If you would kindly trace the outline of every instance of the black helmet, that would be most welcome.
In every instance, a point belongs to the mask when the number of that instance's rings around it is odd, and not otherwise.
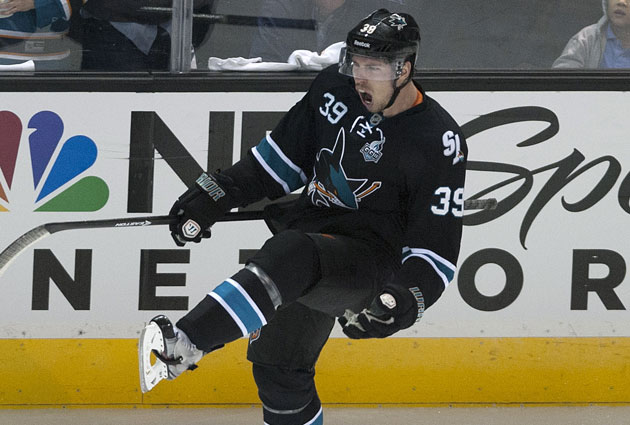
[[[420,44],[420,30],[418,24],[411,15],[404,13],[393,13],[385,9],[379,9],[370,14],[348,33],[345,49],[340,54],[340,73],[352,76],[352,56],[356,55],[380,58],[396,63],[397,71],[392,79],[398,78],[404,62],[408,60],[414,67],[418,53]]]

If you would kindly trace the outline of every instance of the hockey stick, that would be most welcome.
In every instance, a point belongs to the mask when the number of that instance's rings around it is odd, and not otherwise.
[[[44,238],[54,233],[67,230],[102,228],[123,228],[153,226],[170,224],[173,218],[167,215],[163,216],[148,216],[82,221],[56,222],[43,224],[28,231],[13,242],[4,250],[0,254],[0,277],[15,258],[21,253],[29,247]],[[262,218],[262,211],[240,212],[228,213],[218,221],[233,221],[254,220]]]
[[[285,28],[304,29],[315,30],[316,26],[315,20],[309,19],[299,19],[256,16],[235,15],[223,14],[211,14],[193,13],[192,17],[195,20],[204,21],[213,24],[240,25],[245,26],[260,26],[260,19],[264,19],[273,22],[274,26]],[[166,18],[171,16],[172,12],[172,8],[162,7],[147,7],[140,8],[142,11],[162,15]]]
[[[464,210],[492,210],[496,208],[498,204],[497,198],[487,198],[485,199],[469,199],[464,201]]]
[[[173,220],[172,216],[166,215],[162,216],[148,216],[82,221],[58,222],[42,224],[28,231],[18,238],[0,253],[0,277],[16,257],[29,247],[47,236],[61,231],[82,229],[105,228],[125,228],[164,225],[170,224]],[[222,222],[229,221],[236,221],[259,220],[265,218],[262,210],[251,211],[229,212],[218,221]],[[495,209],[498,201],[493,198],[486,199],[468,200],[464,201],[464,210],[485,209]]]

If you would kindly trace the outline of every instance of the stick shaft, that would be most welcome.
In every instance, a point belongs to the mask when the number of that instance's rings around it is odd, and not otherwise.
[[[79,229],[104,228],[124,228],[141,227],[161,225],[168,225],[173,221],[173,217],[166,215],[160,216],[145,216],[109,219],[81,221],[60,222],[43,224],[43,227],[51,234],[59,231]],[[262,210],[251,211],[229,212],[218,220],[219,222],[234,221],[257,220],[264,218]]]
[[[464,210],[478,210],[476,209],[490,210],[495,209],[498,204],[497,199],[493,198],[488,198],[486,199],[469,199],[464,201]]]
[[[166,214],[162,216],[148,216],[82,221],[61,222],[44,224],[28,231],[13,242],[4,250],[0,254],[0,276],[18,255],[29,247],[45,237],[56,232],[67,230],[99,228],[126,228],[141,227],[170,224],[174,219]],[[258,220],[263,219],[264,215],[262,210],[229,212],[217,221],[221,222],[232,221]],[[495,209],[498,201],[492,197],[488,199],[468,200],[464,202],[464,210],[481,209]]]
[[[264,218],[262,210],[254,210],[252,211],[229,212],[218,221],[234,221],[257,220]],[[464,201],[464,210],[490,210],[496,208],[498,201],[494,198],[489,198],[485,199],[470,199]]]

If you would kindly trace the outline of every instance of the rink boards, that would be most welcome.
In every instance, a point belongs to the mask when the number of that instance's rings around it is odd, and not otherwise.
[[[457,276],[419,324],[384,341],[356,341],[347,340],[336,326],[317,367],[318,390],[324,403],[362,404],[625,403],[630,401],[628,362],[630,282],[627,276],[630,203],[630,154],[628,148],[630,97],[626,92],[430,92],[459,122],[467,136],[470,151],[465,197],[496,197],[500,202],[496,211],[467,213]],[[240,340],[204,359],[200,368],[143,396],[138,383],[136,340],[144,323],[159,312],[177,319],[220,282],[240,268],[244,259],[270,235],[261,222],[217,223],[211,241],[176,249],[165,227],[68,231],[52,235],[25,251],[0,278],[0,360],[0,404],[6,406],[78,405],[249,404],[258,401],[245,354],[246,340]],[[239,159],[302,95],[297,93],[4,93],[0,119],[3,132],[0,148],[0,250],[29,229],[47,222],[165,214],[197,169],[220,169]]]
[[[318,363],[316,380],[320,397],[325,404],[346,405],[473,405],[518,404],[545,405],[629,403],[630,397],[627,368],[630,346],[627,338],[397,338],[385,341],[352,341],[334,337],[327,344]],[[144,396],[139,390],[135,340],[128,339],[50,340],[0,340],[3,377],[0,386],[3,407],[41,407],[55,405],[76,406],[245,405],[259,403],[251,372],[251,364],[245,360],[246,340],[240,340],[201,360],[199,368],[172,381],[163,382]]]

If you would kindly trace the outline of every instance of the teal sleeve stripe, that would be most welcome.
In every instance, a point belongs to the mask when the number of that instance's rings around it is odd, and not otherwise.
[[[282,186],[287,194],[290,193],[306,184],[306,177],[300,168],[295,165],[289,158],[285,156],[277,145],[266,137],[261,140],[257,146],[251,150],[257,160],[270,175],[275,180]]]
[[[421,258],[428,262],[432,266],[443,282],[446,287],[454,278],[456,268],[452,263],[429,250],[423,249],[405,247],[403,250],[403,257],[402,262],[404,263],[408,258],[413,257]]]

